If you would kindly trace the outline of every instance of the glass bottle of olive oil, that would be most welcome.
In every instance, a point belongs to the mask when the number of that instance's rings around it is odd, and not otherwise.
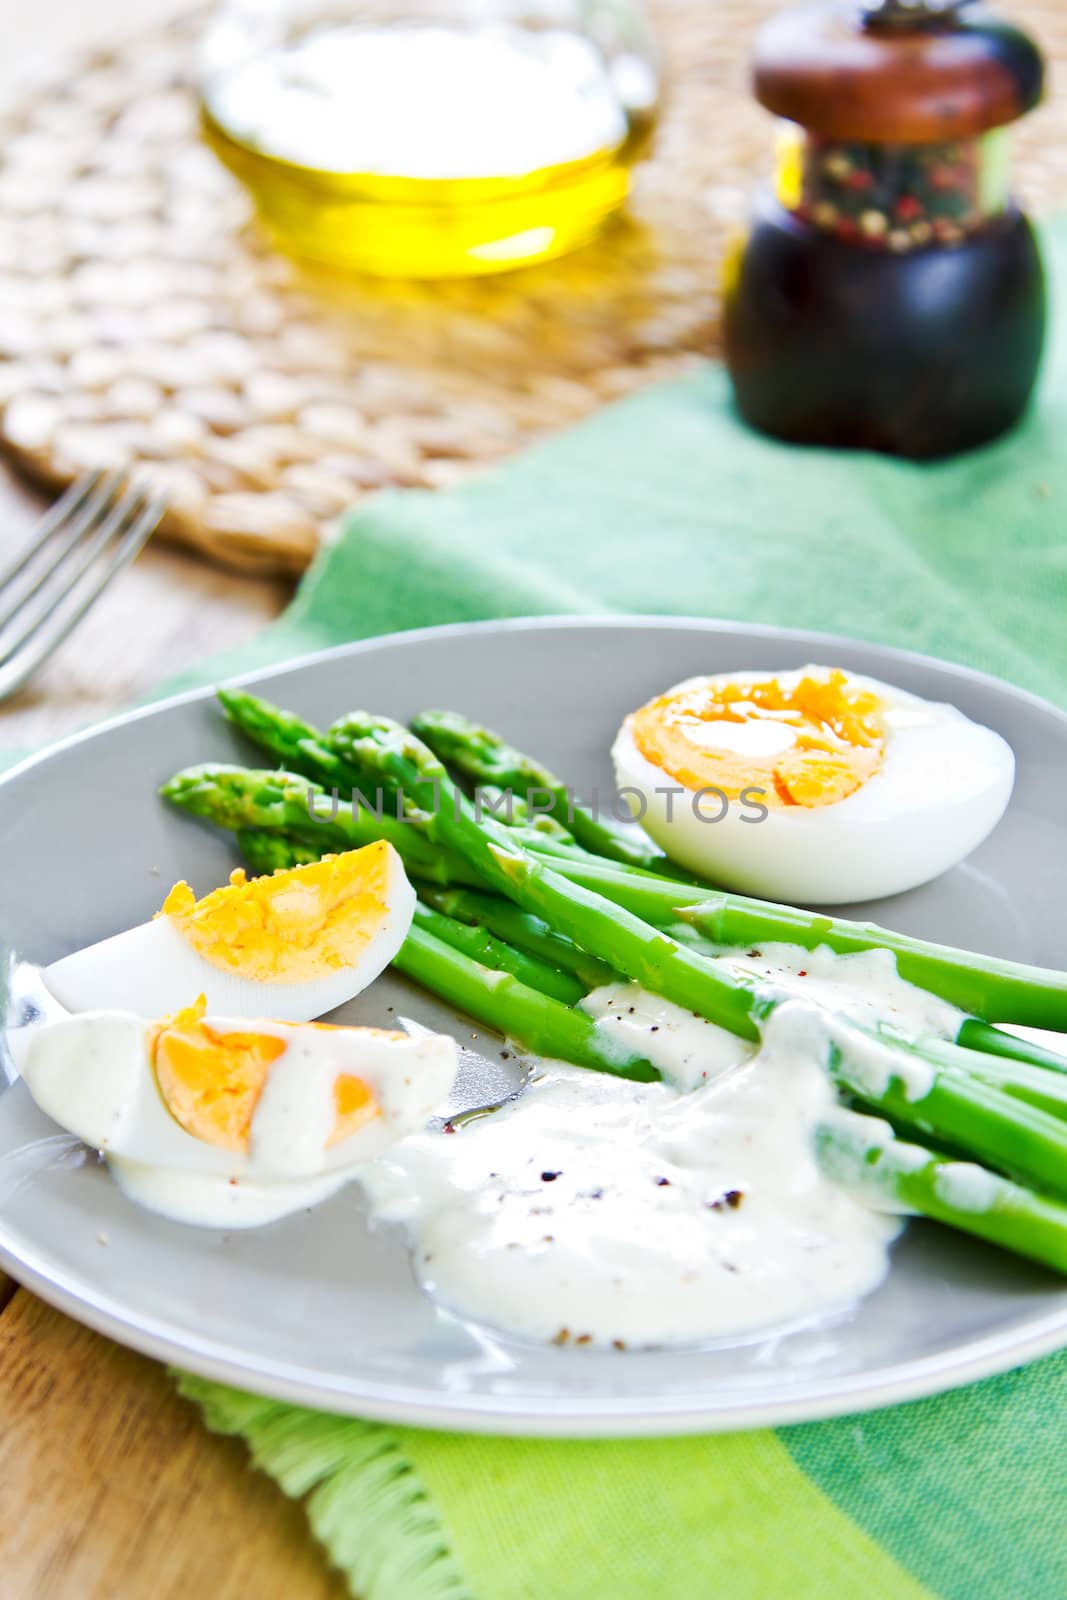
[[[628,193],[631,168],[652,131],[659,95],[656,53],[638,0],[373,0],[225,0],[205,40],[201,81],[203,125],[210,144],[250,190],[267,225],[284,249],[321,262],[375,274],[428,278],[497,272],[560,254],[588,240]]]

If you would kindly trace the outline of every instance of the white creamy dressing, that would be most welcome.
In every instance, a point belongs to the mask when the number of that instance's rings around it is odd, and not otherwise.
[[[551,1062],[523,1095],[451,1132],[405,1138],[360,1175],[376,1218],[403,1223],[412,1237],[417,1273],[427,1290],[460,1314],[527,1336],[582,1344],[642,1346],[735,1338],[804,1322],[845,1309],[880,1283],[899,1224],[825,1178],[815,1159],[812,1134],[838,1105],[824,1062],[838,1023],[819,1008],[859,1023],[886,1017],[903,1032],[955,1035],[960,1013],[900,980],[890,953],[838,956],[771,944],[757,954],[722,956],[723,966],[758,979],[784,1001],[767,1022],[759,1049],[630,983],[605,986],[583,1003],[609,1038],[655,1063],[667,1081],[643,1085]]]
[[[810,951],[794,944],[769,942],[749,951],[724,950],[716,960],[728,971],[740,978],[759,980],[762,991],[772,998],[797,998],[812,1002],[852,1021],[870,1026],[885,1021],[905,1035],[954,1038],[964,1017],[956,1007],[898,977],[894,952],[880,948],[838,956],[826,945]]]
[[[840,1019],[872,1027],[884,1021],[905,1035],[955,1038],[963,1015],[955,1007],[898,978],[894,953],[877,949],[839,957],[825,945],[810,951],[796,945],[770,942],[750,951],[724,950],[714,961],[733,976],[755,984],[766,999],[803,1001],[832,1011]],[[619,983],[598,988],[581,1003],[597,1020],[602,1033],[629,1053],[641,1054],[658,1068],[667,1082],[679,1089],[694,1088],[751,1055],[751,1046],[691,1013],[647,993],[635,984]],[[872,1077],[882,1066],[877,1044],[849,1034],[849,1053],[869,1058]],[[917,1063],[916,1074],[926,1076],[922,1063]]]

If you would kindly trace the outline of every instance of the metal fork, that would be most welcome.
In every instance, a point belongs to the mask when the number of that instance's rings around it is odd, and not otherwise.
[[[160,494],[129,482],[121,471],[97,471],[77,480],[36,527],[28,544],[0,573],[0,701],[10,695],[51,657],[115,578],[133,561],[161,519],[167,503]]]

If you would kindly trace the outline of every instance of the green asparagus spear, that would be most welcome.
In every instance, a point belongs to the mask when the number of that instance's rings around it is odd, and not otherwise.
[[[874,946],[893,949],[902,975],[957,1004],[980,998],[992,1010],[1017,1016],[1027,1003],[1030,984],[1062,989],[1063,977],[911,940],[875,927],[719,894],[712,909],[718,936],[773,937],[810,946],[823,941],[840,951]],[[308,848],[323,851],[352,848],[384,834],[397,843],[413,875],[451,883],[477,877],[456,857],[415,839],[417,828],[383,816],[380,826],[362,812],[353,828],[346,808],[338,807],[336,823],[310,820],[309,806],[323,819],[330,803],[310,785],[303,786],[303,809],[293,806],[301,797],[299,777],[204,766],[176,776],[163,792],[178,805],[232,828],[248,823],[277,828],[288,822]],[[957,1039],[971,1048],[1066,1072],[1067,1062],[1053,1053],[968,1017],[962,1025]],[[646,898],[651,885],[656,907],[662,915],[664,886],[660,881],[617,866],[605,869],[544,857],[566,876],[604,886],[610,899],[620,881]],[[715,947],[689,924],[671,931],[709,954]],[[602,967],[584,975],[591,987],[608,978]],[[273,870],[261,847],[254,863],[259,870]],[[730,919],[735,906],[740,922]]]
[[[892,1128],[880,1119],[838,1110],[816,1129],[816,1146],[822,1168],[831,1179],[855,1190],[858,1196],[881,1209],[918,1213],[1021,1254],[1063,1273],[1067,1273],[1067,1205],[990,1172],[976,1164],[946,1160],[935,1153],[895,1138]]]
[[[965,1017],[955,1036],[955,1045],[966,1047],[967,1055],[979,1076],[988,1076],[987,1066],[995,1073],[995,1063],[990,1063],[990,1057],[1003,1058],[1003,1064],[1028,1064],[1045,1072],[1053,1071],[1067,1078],[1067,1057],[973,1017]],[[679,941],[709,957],[730,952],[700,936],[690,924],[674,922],[663,929]],[[932,982],[926,988],[933,990]]]
[[[380,786],[349,761],[342,760],[327,744],[321,731],[300,717],[246,691],[220,687],[216,695],[227,718],[261,748],[275,757],[282,767],[322,785],[348,800],[362,796],[365,808],[377,815],[387,811],[393,818],[406,814],[413,822],[418,820],[417,813],[393,786]]]
[[[1067,1078],[1061,1070],[1053,1072],[1008,1058],[977,1052],[968,1052],[969,1058],[965,1069],[969,1075],[1062,1121],[1067,1121]]]
[[[488,969],[420,927],[413,927],[394,962],[395,967],[470,1016],[516,1041],[524,1050],[637,1081],[656,1082],[661,1074],[649,1062],[613,1046],[585,1013],[565,1005],[528,986],[510,973]]]
[[[339,754],[397,784],[429,815],[428,836],[462,856],[489,884],[606,963],[659,994],[750,1040],[758,1039],[761,1003],[753,986],[737,981],[699,956],[598,895],[573,884],[521,846],[514,833],[487,820],[475,821],[469,802],[453,784],[439,759],[406,729],[388,719],[355,712],[330,728],[330,744]]]
[[[833,1023],[829,1063],[830,1073],[843,1090],[898,1124],[966,1152],[1017,1179],[1051,1193],[1067,1196],[1067,1128],[1059,1118],[1007,1094],[956,1066],[943,1067],[938,1060],[937,1046],[911,1045],[838,1020]]]
[[[509,745],[500,736],[455,712],[431,710],[414,717],[411,729],[439,759],[476,783],[510,791],[524,799],[534,796],[548,808],[546,812],[569,831],[581,846],[599,856],[643,867],[661,868],[673,874],[677,870],[656,846],[611,821],[605,822],[575,798],[564,782],[542,764]]]
[[[455,928],[455,919],[480,926],[504,941],[539,958],[539,964],[551,971],[562,966],[581,980],[572,999],[558,992],[555,996],[574,1004],[582,990],[615,980],[615,974],[510,902],[474,891],[425,889],[424,896]],[[1035,1067],[997,1050],[990,1052],[932,1039],[914,1043],[900,1039],[901,1045],[936,1065],[959,1071],[1063,1121],[1067,1120],[1067,1079],[1061,1058],[1033,1046],[1039,1062]],[[266,872],[316,859],[316,851],[273,834],[249,831],[238,834],[238,841],[253,871]],[[531,974],[525,977],[530,986],[553,993],[552,980],[546,985]],[[507,962],[481,955],[484,965],[507,967]],[[476,948],[443,937],[479,958]],[[978,1038],[992,1034],[1001,1039],[996,1029],[986,1029]]]
[[[247,828],[237,830],[236,842],[249,867],[256,876],[270,875],[277,871],[314,863],[321,858],[322,852],[313,846],[302,844],[282,834],[272,833],[264,829]]]
[[[515,948],[485,930],[454,919],[423,903],[418,903],[414,915],[414,926],[433,936],[483,966],[511,974],[528,987],[566,1006],[574,1006],[585,994],[584,986],[573,977],[537,957]]]
[[[876,925],[849,921],[722,895],[717,905],[703,906],[683,916],[712,940],[735,944],[781,937],[811,948],[824,943],[840,955],[875,948],[893,951],[900,976],[987,1022],[1005,1021],[1057,1028],[1067,1027],[1067,974],[962,951],[886,930]]]
[[[160,788],[162,797],[187,812],[231,830],[270,830],[324,853],[356,849],[383,837],[393,844],[413,877],[444,883],[481,881],[455,856],[436,847],[416,825],[384,814],[380,819],[369,812],[342,802],[334,803],[318,785],[295,773],[259,771],[217,764],[206,764],[181,770]]]
[[[664,927],[683,919],[715,946],[750,947],[777,941],[798,944],[809,949],[825,944],[840,955],[879,947],[894,952],[900,976],[987,1022],[1001,1021],[1067,1031],[1067,974],[977,954],[895,933],[872,923],[862,923],[731,894],[660,883],[653,876],[629,872],[613,864],[568,860],[556,868],[574,883],[597,892],[654,925]],[[1030,1046],[1024,1056],[1014,1041],[1004,1045],[1005,1035],[998,1035],[999,1052],[1038,1062]],[[965,1042],[976,1047],[982,1030],[972,1030]],[[988,1034],[982,1048],[991,1048]]]
[[[881,928],[697,887],[666,884],[656,874],[639,872],[614,861],[590,861],[559,846],[556,840],[521,832],[523,842],[537,857],[553,856],[551,865],[573,882],[596,891],[659,927],[685,916],[699,934],[717,945],[751,945],[771,940],[798,943],[809,949],[824,943],[839,953],[883,947],[895,952],[900,975],[972,1014],[961,1027],[959,1041],[974,1048],[1065,1071],[1067,1064],[1060,1057],[981,1024],[1002,1020],[1067,1030],[1067,979],[1063,974],[971,954],[900,935]],[[341,786],[375,789],[383,781],[342,755],[313,726],[242,690],[220,690],[220,698],[230,718],[281,760]],[[430,712],[417,719],[449,753],[467,751],[468,769],[478,775],[534,782],[545,770],[491,734],[455,714]],[[439,861],[431,874],[435,882],[446,881],[446,870]],[[471,876],[451,864],[462,880]]]
[[[1067,1074],[1067,1059],[1050,1049],[1002,1030],[976,1018],[972,1017],[965,1020],[958,1031],[956,1042],[972,1050],[1060,1073]]]
[[[986,1019],[1024,1022],[1038,1019],[1038,1025],[1067,1026],[1067,985],[1053,974],[935,946],[878,928],[712,891],[666,889],[658,877],[605,878],[599,866],[571,858],[548,839],[525,839],[534,852],[559,855],[558,869],[574,880],[601,891],[656,924],[679,913],[688,917],[695,928],[719,944],[734,945],[777,939],[806,945],[825,943],[840,953],[877,946],[895,951],[901,976]],[[339,756],[312,725],[242,690],[220,690],[219,697],[230,719],[274,755],[342,788],[374,789],[367,773]],[[1000,1033],[971,1018],[962,1025],[960,1042],[986,1051],[1064,1070],[1067,1064],[1051,1053]],[[426,713],[422,721],[434,724],[435,736],[464,743],[464,729],[472,738],[485,732],[448,713]],[[518,756],[500,741],[488,748],[486,771],[492,764],[494,747],[505,756]],[[396,786],[388,786],[389,803],[395,804]],[[444,875],[439,862],[432,875],[439,882]],[[518,770],[513,761],[503,763],[514,777]],[[1035,979],[1041,987],[1038,996],[1032,992]]]
[[[1062,1120],[1067,1120],[1067,1072],[1059,1057],[1053,1057],[1054,1066],[1051,1070],[1047,1064],[1034,1065],[1004,1053],[966,1047],[957,1042],[934,1038],[911,1039],[884,1025],[880,1031],[913,1056],[938,1068],[978,1080]]]
[[[518,794],[494,784],[478,784],[476,793],[481,807],[505,825],[530,828],[547,839],[554,839],[572,846],[575,842],[571,832],[553,817],[540,812],[532,814],[524,798]]]
[[[574,974],[586,991],[617,980],[618,975],[604,963],[589,955],[577,945],[555,933],[541,919],[523,911],[512,902],[494,895],[461,889],[425,889],[422,896],[428,903],[452,918],[484,928],[496,936],[552,965]]]
[[[331,750],[322,731],[296,715],[248,691],[224,687],[217,690],[217,697],[228,719],[260,747],[275,757],[283,768],[305,776],[347,796],[363,793],[370,809],[380,810],[379,797],[393,815],[397,815],[397,792],[394,786],[383,787],[368,780],[368,776]],[[537,834],[573,843],[568,830],[546,814],[531,817],[523,798],[487,784],[480,789],[483,804],[508,825],[532,828]]]
[[[614,980],[617,974],[550,930],[545,923],[524,913],[508,900],[463,889],[436,890],[432,903],[452,917],[481,925],[506,940],[578,975],[589,989]],[[994,1056],[1067,1075],[1067,1059],[1040,1045],[1016,1037],[970,1016],[961,1025],[955,1042],[985,1057]],[[1040,1076],[1031,1079],[997,1072],[994,1064],[972,1059],[970,1069],[990,1082],[1029,1084],[1033,1095],[1013,1091],[1039,1105],[1059,1098]],[[703,938],[690,923],[676,923],[664,929],[674,938],[709,956],[722,948]],[[276,865],[293,863],[278,854],[280,842],[275,835],[272,843],[258,845],[259,854],[250,855],[250,863],[259,871],[271,871]],[[959,988],[950,988],[952,975],[935,990],[928,974],[927,987],[947,999],[960,998]],[[955,958],[959,953],[940,947],[929,948]],[[564,865],[564,876],[572,876]],[[783,935],[791,930],[775,929]],[[776,908],[766,907],[771,916]],[[313,853],[300,859],[314,859]],[[794,935],[789,942],[799,942]]]
[[[301,774],[318,782],[348,789],[360,783],[361,775],[327,749],[317,728],[296,715],[244,690],[222,687],[217,690],[217,697],[227,718],[258,746],[274,756],[284,769]]]

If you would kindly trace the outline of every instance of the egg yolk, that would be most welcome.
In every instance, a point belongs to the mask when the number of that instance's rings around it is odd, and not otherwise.
[[[230,883],[197,901],[189,885],[181,881],[169,892],[161,911],[200,955],[217,967],[251,981],[306,982],[353,965],[389,916],[389,890],[396,857],[386,841],[377,841],[362,848],[250,881],[240,868],[231,874]]]
[[[248,1152],[253,1118],[272,1065],[284,1055],[289,1045],[284,1035],[252,1031],[220,1031],[204,1020],[204,1000],[159,1024],[150,1040],[150,1050],[159,1091],[172,1116],[186,1132],[208,1144],[239,1153]],[[380,1113],[373,1090],[358,1076],[340,1072],[333,1083],[335,1122],[326,1147],[340,1143]],[[403,1039],[407,1035],[372,1029],[359,1031]],[[311,1023],[293,1031],[319,1027]]]
[[[647,760],[687,789],[716,788],[732,800],[748,789],[763,791],[758,797],[769,808],[800,807],[815,808],[834,804],[856,791],[877,771],[884,755],[886,736],[883,704],[877,695],[853,683],[845,672],[836,669],[755,680],[707,679],[660,696],[632,715],[629,725],[636,747]]]

